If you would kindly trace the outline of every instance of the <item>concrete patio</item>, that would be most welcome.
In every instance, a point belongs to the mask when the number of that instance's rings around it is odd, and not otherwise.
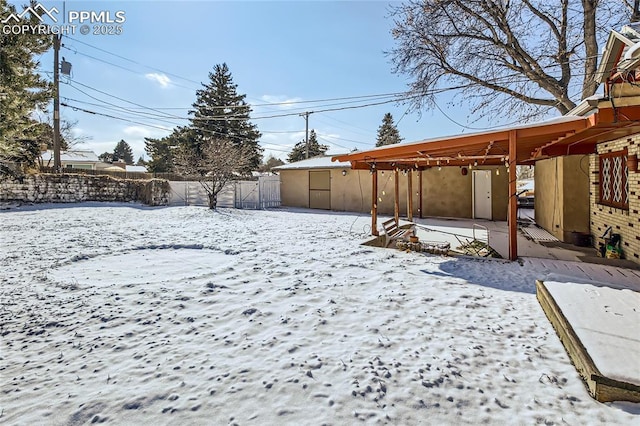
[[[488,233],[489,245],[503,257],[508,259],[508,230],[506,221],[492,221],[480,219],[442,218],[414,218],[413,222],[418,225],[418,235],[422,240],[450,242],[452,248],[459,244],[459,239],[473,239],[475,230],[475,238],[486,242]],[[592,247],[581,247],[566,243],[558,242],[537,242],[527,238],[519,229],[517,240],[519,258],[535,258],[603,264],[640,270],[640,265],[626,259],[606,259],[599,257],[596,249]],[[519,218],[526,220],[531,218],[532,210],[526,210],[519,214]],[[534,223],[529,227],[536,227]]]

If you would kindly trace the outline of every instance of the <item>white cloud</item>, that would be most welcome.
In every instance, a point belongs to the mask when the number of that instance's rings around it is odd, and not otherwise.
[[[290,109],[294,107],[296,102],[302,101],[302,98],[289,98],[283,95],[263,95],[261,98],[264,102],[272,104],[277,104],[272,106],[283,109]]]
[[[152,133],[151,132],[148,128],[141,126],[128,126],[123,129],[123,131],[127,136],[136,137],[150,137]]]
[[[171,82],[171,80],[169,77],[162,73],[148,73],[144,75],[148,79],[156,82],[163,88],[165,88],[169,86]]]

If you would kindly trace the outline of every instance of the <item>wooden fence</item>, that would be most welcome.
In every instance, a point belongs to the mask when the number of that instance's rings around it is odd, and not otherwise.
[[[135,172],[103,170],[96,170],[73,168],[63,168],[60,173],[63,174],[80,174],[102,176],[109,176],[121,179],[140,180],[159,179],[163,179],[171,181],[189,181],[194,179],[192,178],[183,176],[172,173],[155,173]],[[55,169],[50,167],[40,167],[40,172],[47,174],[56,174]]]

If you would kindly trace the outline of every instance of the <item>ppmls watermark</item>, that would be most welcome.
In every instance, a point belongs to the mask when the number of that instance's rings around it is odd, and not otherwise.
[[[0,17],[0,33],[7,35],[36,34],[74,35],[78,33],[85,35],[89,34],[98,35],[119,35],[123,33],[123,25],[126,21],[125,11],[109,11],[65,10],[61,13],[56,7],[48,8],[39,3],[32,6],[28,6],[21,12],[12,13],[5,17]]]

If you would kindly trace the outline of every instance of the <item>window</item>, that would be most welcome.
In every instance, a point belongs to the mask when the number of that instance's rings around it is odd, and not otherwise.
[[[627,149],[624,150],[606,154],[599,155],[599,169],[600,177],[599,190],[600,188],[599,200],[600,204],[623,209],[629,209],[629,203],[628,172],[627,159]]]

